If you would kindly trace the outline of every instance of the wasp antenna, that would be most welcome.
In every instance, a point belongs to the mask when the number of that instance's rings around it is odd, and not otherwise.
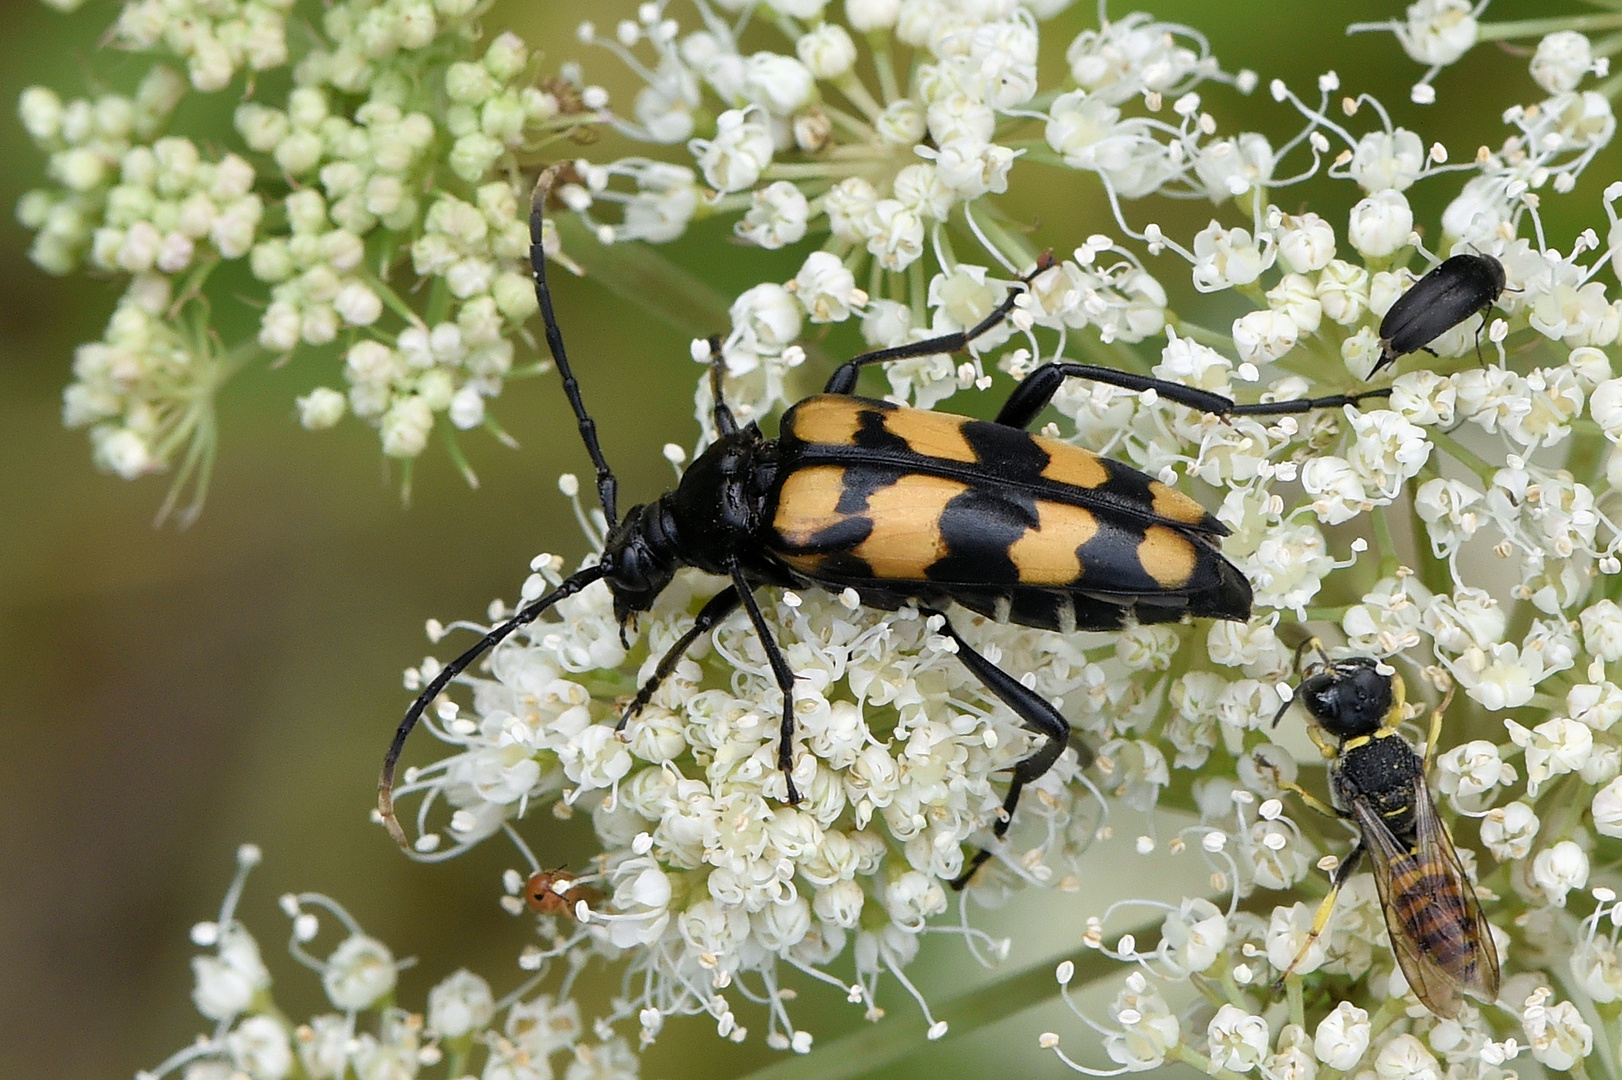
[[[540,175],[533,193],[529,223],[531,236],[530,257],[537,298],[541,310],[547,342],[562,379],[565,394],[577,418],[579,430],[587,451],[595,467],[598,493],[610,530],[617,524],[617,481],[601,450],[595,424],[584,407],[579,387],[568,362],[562,337],[554,312],[546,275],[544,241],[545,206],[555,180],[564,167],[560,164],[551,166]]]
[[[401,847],[409,850],[410,843],[395,814],[393,795],[395,771],[406,740],[428,707],[461,672],[518,628],[534,620],[555,604],[603,577],[606,572],[601,563],[583,569],[564,581],[554,590],[520,609],[515,615],[489,632],[470,648],[443,668],[417,696],[398,727],[384,760],[379,779],[378,810],[386,830]]]

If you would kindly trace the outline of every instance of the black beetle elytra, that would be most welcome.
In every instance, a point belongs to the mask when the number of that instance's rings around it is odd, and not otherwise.
[[[1506,276],[1502,263],[1493,256],[1480,254],[1459,254],[1445,260],[1421,278],[1390,307],[1379,327],[1381,354],[1371,375],[1401,356],[1424,349],[1433,340],[1474,314],[1482,314],[1485,327],[1486,315],[1505,288]]]

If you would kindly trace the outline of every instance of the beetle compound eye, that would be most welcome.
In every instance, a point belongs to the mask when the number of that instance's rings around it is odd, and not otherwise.
[[[1435,339],[1473,315],[1482,314],[1484,328],[1487,315],[1505,288],[1506,276],[1502,263],[1493,256],[1480,254],[1460,254],[1447,259],[1421,278],[1391,306],[1379,328],[1381,355],[1373,370],[1377,371],[1401,356],[1424,349]]]

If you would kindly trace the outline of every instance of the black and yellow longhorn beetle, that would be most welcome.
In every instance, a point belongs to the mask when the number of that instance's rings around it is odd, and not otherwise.
[[[793,779],[793,674],[753,594],[761,586],[853,589],[864,605],[891,610],[913,603],[923,615],[939,615],[963,665],[1045,742],[1017,765],[993,835],[1004,836],[1024,785],[1046,773],[1067,744],[1070,727],[1054,706],[974,650],[941,611],[952,602],[994,619],[1061,632],[1178,621],[1187,616],[1243,621],[1251,614],[1249,581],[1217,549],[1227,529],[1192,499],[1126,464],[1026,431],[1068,378],[1086,378],[1159,396],[1219,416],[1286,414],[1355,403],[1390,390],[1248,405],[1197,388],[1085,364],[1056,361],[1037,368],[1016,387],[993,423],[853,396],[861,368],[898,359],[957,352],[1008,316],[1024,286],[1014,287],[1000,306],[970,330],[863,354],[840,364],[823,390],[786,411],[776,439],[767,439],[753,422],[741,428],[722,398],[719,344],[712,340],[715,441],[689,466],[676,489],[618,516],[615,483],[568,362],[548,289],[542,240],[543,211],[555,169],[542,176],[531,207],[531,260],[546,337],[593,465],[608,532],[601,558],[527,605],[442,669],[410,706],[387,753],[380,780],[379,810],[393,837],[407,843],[391,806],[393,775],[404,741],[426,708],[471,663],[517,629],[598,580],[607,581],[622,631],[652,606],[680,567],[696,567],[732,582],[707,602],[625,709],[620,726],[639,713],[695,641],[742,606],[759,636],[783,697],[778,757],[791,804],[802,798]],[[990,855],[982,849],[953,884],[961,887]]]

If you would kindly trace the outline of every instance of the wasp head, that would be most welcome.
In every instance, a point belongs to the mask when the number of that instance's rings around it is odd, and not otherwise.
[[[1395,706],[1400,704],[1400,696],[1394,689],[1394,672],[1370,657],[1354,657],[1326,663],[1315,668],[1302,681],[1295,695],[1324,730],[1341,740],[1370,735],[1385,726]]]

